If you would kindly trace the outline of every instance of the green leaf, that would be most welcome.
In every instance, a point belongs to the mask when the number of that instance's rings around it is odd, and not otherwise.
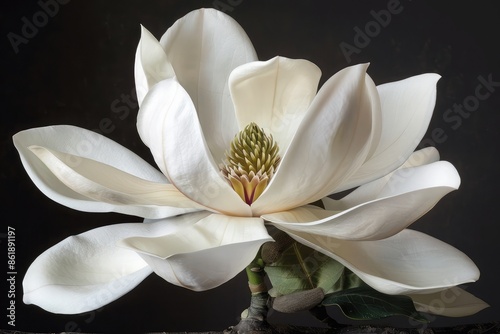
[[[368,286],[364,286],[340,291],[326,295],[321,305],[327,306],[338,305],[346,317],[356,320],[368,320],[379,319],[391,316],[404,316],[409,317],[421,322],[428,322],[428,320],[416,311],[412,300],[409,296],[391,295],[387,295],[377,291]]]
[[[344,270],[344,266],[331,258],[299,243],[295,242],[285,250],[277,261],[265,267],[265,270],[274,288],[269,292],[274,296],[278,296],[285,295],[296,292],[320,287],[326,292],[332,290],[335,285],[342,277]]]
[[[340,277],[331,289],[326,291],[325,294],[327,294],[343,290],[360,287],[361,286],[367,286],[360,278],[347,268],[344,267],[344,271]]]

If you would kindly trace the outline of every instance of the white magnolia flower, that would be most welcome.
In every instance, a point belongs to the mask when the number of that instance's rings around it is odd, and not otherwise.
[[[262,244],[272,240],[265,229],[264,220],[284,231],[300,242],[338,260],[375,289],[388,294],[426,294],[414,300],[423,308],[442,290],[479,279],[479,270],[465,254],[433,237],[405,228],[428,211],[446,194],[459,187],[460,177],[451,163],[439,161],[437,150],[431,148],[412,153],[426,131],[434,106],[438,74],[423,74],[400,81],[376,86],[366,72],[367,64],[349,67],[335,74],[317,91],[321,71],[309,61],[277,57],[267,61],[258,61],[253,46],[240,26],[228,16],[214,10],[193,11],[175,23],[159,41],[143,28],[135,65],[137,92],[140,105],[137,127],[142,140],[151,150],[160,172],[122,146],[93,132],[67,125],[31,129],[15,134],[14,141],[28,174],[41,191],[56,202],[77,210],[92,212],[118,212],[145,218],[145,223],[116,224],[99,228],[65,239],[39,256],[30,267],[24,280],[24,301],[56,313],[78,313],[98,308],[125,294],[153,272],[173,284],[198,291],[213,288],[231,279],[251,262]],[[443,314],[457,315],[470,314],[484,307],[483,303],[461,290],[460,296],[454,299]],[[341,200],[331,200],[328,195],[355,187],[359,187]],[[321,199],[326,209],[307,205]],[[238,159],[244,147],[249,161]],[[250,159],[258,166],[251,170]]]

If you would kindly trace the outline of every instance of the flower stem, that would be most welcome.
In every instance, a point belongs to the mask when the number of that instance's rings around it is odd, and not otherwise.
[[[254,293],[254,291],[252,291],[252,286],[258,286],[263,284],[265,285],[264,279],[265,275],[264,267],[265,267],[264,261],[262,260],[260,256],[260,251],[259,253],[255,259],[246,267],[246,271],[248,278],[248,279],[252,293]],[[263,291],[258,291],[261,292]]]
[[[256,257],[246,268],[251,296],[250,306],[244,311],[242,313],[240,322],[236,326],[232,326],[223,333],[228,334],[257,333],[265,334],[274,332],[267,321],[268,303],[269,297],[267,287],[264,280],[265,274],[264,268],[265,264],[261,257],[260,250]]]

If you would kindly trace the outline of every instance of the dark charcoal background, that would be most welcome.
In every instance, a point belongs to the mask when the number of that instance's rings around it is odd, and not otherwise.
[[[100,310],[82,315],[64,316],[47,313],[35,306],[27,306],[22,303],[22,278],[30,263],[44,250],[68,236],[111,223],[139,220],[116,214],[95,214],[76,212],[54,203],[37,190],[24,171],[11,141],[11,135],[23,129],[54,124],[70,124],[96,130],[104,119],[112,129],[106,135],[152,162],[149,152],[139,139],[135,129],[136,107],[121,101],[122,94],[133,95],[133,61],[142,23],[159,38],[174,21],[193,9],[225,5],[225,10],[243,26],[253,42],[260,58],[265,60],[277,55],[307,59],[317,64],[323,71],[322,83],[334,73],[350,64],[371,62],[369,73],[378,84],[426,72],[438,72],[444,77],[439,82],[436,110],[425,140],[438,148],[444,160],[452,161],[463,177],[460,190],[447,196],[429,213],[412,226],[451,244],[467,253],[483,271],[479,282],[470,285],[468,290],[494,306],[475,316],[462,319],[437,319],[431,325],[439,325],[499,320],[500,291],[497,286],[499,271],[498,215],[499,127],[500,86],[466,118],[459,116],[460,124],[442,119],[446,110],[474,95],[479,75],[500,82],[498,55],[499,10],[494,1],[470,2],[401,0],[402,10],[348,62],[338,45],[343,42],[354,45],[355,27],[363,29],[373,18],[370,12],[386,9],[390,1],[262,1],[248,0],[192,1],[164,0],[146,1],[130,0],[122,1],[68,0],[53,17],[49,18],[32,38],[15,52],[7,37],[9,32],[21,35],[24,17],[31,23],[42,9],[37,1],[5,2],[0,14],[2,30],[2,104],[1,138],[2,226],[0,231],[2,268],[7,265],[5,235],[8,225],[17,228],[17,270],[16,329],[30,331],[122,332],[220,330],[236,322],[240,312],[249,303],[245,276],[241,275],[219,288],[206,292],[196,293],[173,286],[152,275],[132,292]],[[305,314],[287,316],[272,312],[270,321],[313,325],[317,323]],[[0,328],[14,329],[7,325],[5,298]],[[7,286],[1,285],[0,295],[7,295]],[[439,134],[440,140],[432,136],[432,130]]]

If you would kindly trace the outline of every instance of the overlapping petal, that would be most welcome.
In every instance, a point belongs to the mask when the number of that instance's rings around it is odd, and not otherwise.
[[[13,137],[14,143],[19,152],[24,167],[35,184],[43,193],[56,202],[77,210],[92,212],[109,212],[113,211],[140,216],[157,216],[166,217],[186,211],[167,207],[118,205],[99,201],[83,195],[70,188],[58,179],[42,160],[29,149],[33,146],[39,146],[49,150],[63,154],[68,154],[64,163],[75,166],[87,159],[91,160],[130,175],[130,177],[143,179],[147,183],[168,184],[166,177],[135,154],[117,143],[94,132],[72,126],[63,125],[31,129],[19,132]]]
[[[382,121],[382,130],[379,142],[373,142],[375,150],[362,165],[339,190],[346,190],[383,176],[400,166],[413,152],[426,132],[434,109],[436,97],[436,84],[440,77],[438,74],[428,73],[377,86],[377,90],[380,97]]]
[[[391,294],[434,293],[457,285],[476,281],[479,277],[479,271],[470,258],[455,248],[439,240],[417,231],[406,229],[391,237],[382,240],[353,242],[348,240],[342,240],[320,235],[293,231],[281,228],[296,240],[310,247],[335,259],[350,269],[366,283],[381,292]]]
[[[206,141],[216,161],[221,160],[233,137],[238,131],[234,110],[228,87],[228,78],[232,70],[240,65],[257,60],[256,54],[252,44],[241,26],[229,16],[213,9],[201,9],[189,13],[171,26],[159,41],[163,47],[180,83],[189,94],[199,115]]]
[[[322,199],[325,209],[337,211],[345,210],[370,201],[378,197],[382,190],[387,186],[388,182],[396,183],[401,183],[405,177],[411,177],[411,170],[399,171],[404,176],[402,180],[398,175],[394,180],[390,181],[395,171],[386,175],[383,177],[376,180],[364,184],[351,192],[340,200],[336,200],[326,197]],[[428,147],[413,153],[403,165],[401,165],[399,169],[423,166],[424,165],[433,163],[439,161],[439,152],[433,147]],[[453,187],[458,186],[457,182],[454,182],[450,185]],[[456,170],[452,173],[456,178]]]
[[[242,271],[254,258],[263,243],[274,240],[268,235],[261,218],[251,218],[233,217],[216,214],[206,216],[191,214],[196,223],[176,233],[157,237],[131,237],[124,240],[121,244],[143,254],[143,258],[159,276],[172,283],[196,291],[211,289],[226,282]]]
[[[351,202],[344,203],[342,200],[329,202],[328,211],[312,206],[306,206],[278,213],[270,213],[261,217],[279,228],[347,240],[376,240],[386,238],[400,232],[419,218],[428,211],[445,195],[451,191],[457,189],[460,183],[460,178],[456,170],[451,164],[442,161],[418,167],[401,169],[392,174],[391,178],[385,181],[384,187],[377,189],[364,198],[368,201],[350,207]],[[377,188],[367,185],[366,187],[373,190]]]
[[[316,94],[321,72],[317,66],[307,60],[276,57],[270,60],[259,62],[253,62],[240,66],[233,71],[229,78],[229,86],[240,130],[252,122],[256,123],[268,133],[272,135],[275,141],[279,144],[280,152],[285,152],[298,127]]]
[[[332,190],[341,185],[347,177],[361,165],[369,151],[372,131],[372,109],[378,108],[378,103],[375,86],[370,78],[366,74],[367,64],[349,67],[340,71],[327,81],[319,91],[302,121],[272,180],[262,195],[252,205],[253,215],[259,215],[271,212],[282,211],[312,202],[328,195]]]
[[[155,85],[150,91],[144,100],[138,116],[138,129],[141,136],[149,145],[155,160],[177,189],[193,200],[216,211],[241,216],[251,216],[250,209],[224,179],[211,155],[204,137],[196,111],[187,93],[175,79],[167,79]]]
[[[139,106],[141,106],[143,100],[149,89],[159,82],[165,79],[171,78],[175,76],[172,66],[168,60],[165,52],[155,37],[145,28],[141,25],[141,38],[136,53],[134,71],[136,91]]]
[[[93,160],[55,151],[39,146],[31,146],[30,150],[39,158],[56,177],[70,189],[88,198],[115,206],[114,210],[119,212],[128,211],[139,213],[146,218],[159,218],[164,217],[168,209],[170,217],[171,216],[204,209],[202,206],[186,197],[171,184],[148,181],[137,177],[105,164]],[[156,206],[157,210],[151,207]]]

